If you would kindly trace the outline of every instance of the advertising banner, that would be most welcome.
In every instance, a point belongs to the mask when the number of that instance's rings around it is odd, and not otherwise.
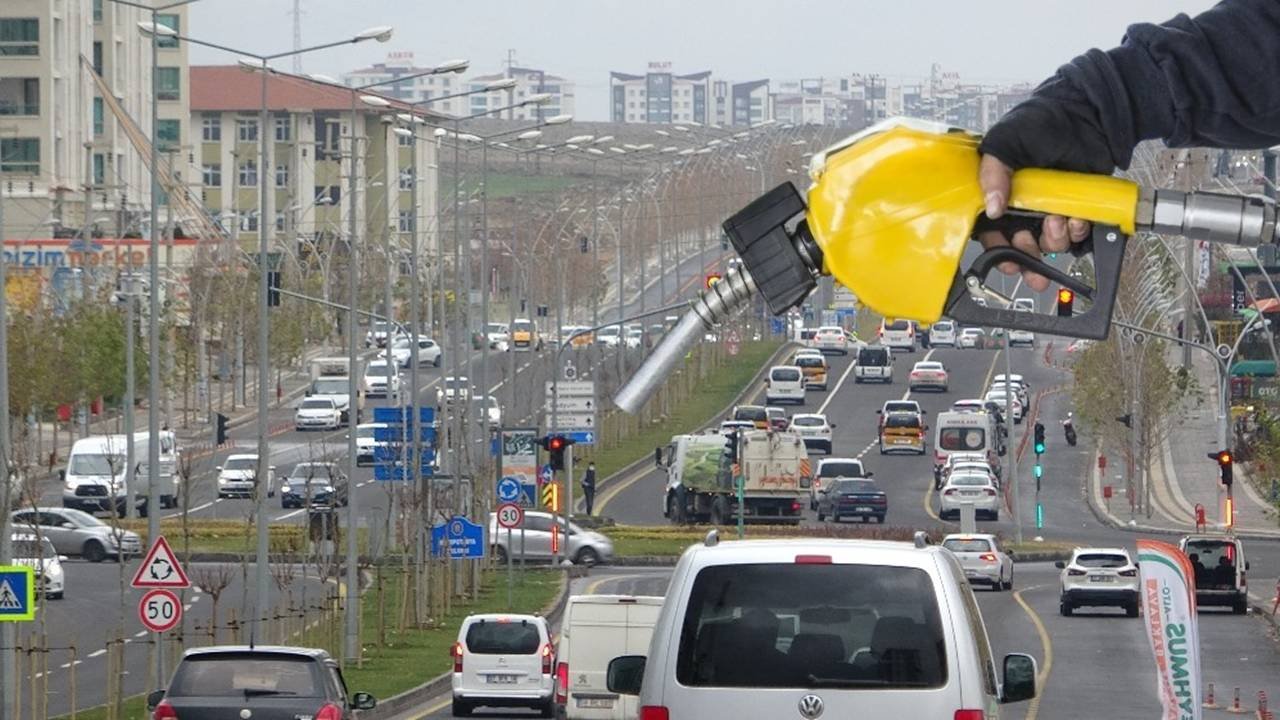
[[[1193,569],[1187,556],[1175,546],[1163,542],[1139,539],[1137,543],[1140,580],[1140,600],[1156,668],[1157,692],[1162,708],[1161,720],[1202,720],[1200,654]]]

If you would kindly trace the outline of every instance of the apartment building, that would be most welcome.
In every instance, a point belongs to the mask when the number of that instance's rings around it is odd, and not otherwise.
[[[433,112],[451,115],[464,113],[466,98],[454,98],[446,100],[436,99],[463,92],[467,84],[452,73],[438,75],[427,75],[384,86],[378,91],[386,96],[410,103],[421,103],[434,100],[428,104],[428,109]],[[366,86],[376,83],[388,83],[400,78],[429,72],[433,66],[417,66],[413,51],[395,51],[388,53],[386,61],[346,73],[341,76],[342,83],[350,87]]]
[[[500,73],[474,76],[467,81],[467,89],[472,91],[481,90],[492,83],[511,78],[516,79],[516,86],[510,90],[501,92],[479,93],[469,96],[465,114],[472,115],[489,112],[513,105],[532,95],[546,93],[552,96],[551,101],[541,105],[530,105],[509,109],[491,116],[508,119],[533,121],[562,114],[573,114],[575,110],[575,87],[572,81],[539,69],[509,65]]]
[[[671,62],[652,62],[645,74],[633,74],[615,71],[610,73],[611,121],[622,123],[692,123],[745,126],[757,124],[772,119],[773,115],[768,79],[739,83],[714,78],[710,70],[689,74],[676,74],[671,71]]]

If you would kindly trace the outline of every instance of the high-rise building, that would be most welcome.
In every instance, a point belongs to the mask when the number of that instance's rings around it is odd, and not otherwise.
[[[611,121],[622,123],[693,123],[746,126],[772,119],[772,104],[769,93],[769,80],[740,83],[714,79],[710,71],[682,75],[673,73],[669,62],[651,62],[644,75],[616,72],[610,73]]]
[[[573,114],[575,110],[575,87],[573,82],[565,78],[549,74],[543,70],[510,65],[500,73],[476,76],[467,81],[469,90],[479,90],[488,85],[509,78],[516,79],[516,86],[510,90],[502,92],[479,93],[469,96],[469,103],[464,114],[473,115],[517,104],[529,96],[545,93],[553,97],[545,104],[520,106],[492,116],[501,118],[532,121],[561,114]]]
[[[452,73],[426,75],[383,87],[380,91],[384,95],[410,103],[418,103],[463,92],[467,84]],[[420,67],[416,65],[414,53],[410,51],[397,51],[388,53],[386,61],[343,74],[341,79],[345,85],[355,87],[387,82],[404,77],[429,72],[432,66]],[[453,98],[424,104],[429,111],[450,115],[462,114],[466,111],[465,98]]]

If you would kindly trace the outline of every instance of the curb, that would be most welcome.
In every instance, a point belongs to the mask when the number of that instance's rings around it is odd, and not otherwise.
[[[392,717],[440,696],[451,690],[452,672],[449,671],[435,677],[422,684],[379,702],[373,710],[356,713],[358,717],[365,720],[381,720]],[[561,587],[555,599],[536,614],[543,616],[551,626],[556,626],[563,615],[569,596],[569,574],[567,573],[561,578]]]

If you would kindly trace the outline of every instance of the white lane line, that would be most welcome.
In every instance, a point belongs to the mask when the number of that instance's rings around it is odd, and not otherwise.
[[[106,654],[106,648],[100,649],[93,652],[87,655],[86,657],[91,659],[94,658],[99,657]]]
[[[191,602],[184,605],[184,612],[186,611],[190,611],[192,606]]]
[[[851,361],[833,389],[829,391],[826,398],[816,411],[817,414],[824,414],[827,407],[837,395],[849,375],[853,370],[856,364],[856,357]]]
[[[145,629],[134,634],[133,638],[141,638],[146,636],[147,635],[147,631]]]
[[[83,660],[74,660],[76,661],[61,664],[59,667],[62,669],[68,669],[74,665],[78,665],[82,664]],[[41,676],[38,673],[37,677]]]
[[[371,481],[363,481],[365,482],[361,482],[357,483],[357,487],[364,487],[371,484],[373,482]]]
[[[303,513],[305,509],[298,509],[278,516],[274,518],[274,521],[282,521],[293,517]]]
[[[193,595],[192,600],[191,599],[192,604],[199,602],[200,598],[201,597],[197,594]],[[189,610],[189,605],[188,608]]]

